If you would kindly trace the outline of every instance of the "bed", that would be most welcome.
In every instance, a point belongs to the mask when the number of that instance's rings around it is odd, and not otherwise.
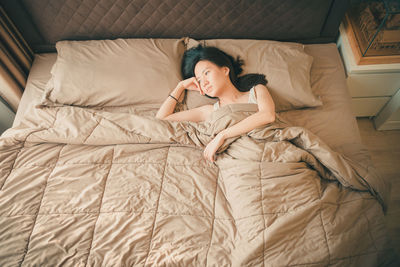
[[[376,173],[366,149],[361,143],[356,121],[351,111],[342,62],[334,41],[347,1],[256,1],[252,4],[242,1],[228,3],[223,1],[178,2],[149,1],[142,9],[131,11],[140,1],[115,2],[109,7],[105,2],[78,4],[72,1],[60,1],[49,10],[47,1],[5,1],[5,8],[15,5],[14,14],[29,13],[34,23],[18,22],[23,34],[35,25],[43,36],[31,31],[26,37],[34,47],[36,54],[13,126],[0,137],[0,266],[311,266],[390,266],[396,264],[396,256],[391,248],[384,217],[389,198],[390,185]],[[277,120],[241,136],[227,140],[218,152],[216,162],[212,163],[202,158],[202,150],[215,134],[256,111],[254,103],[229,105],[216,111],[203,123],[158,121],[154,116],[160,104],[180,79],[180,60],[185,50],[200,43],[219,47],[244,59],[246,72],[264,72],[267,76],[268,86],[277,104]],[[182,6],[199,12],[187,12],[171,32],[161,26],[172,12],[182,12]],[[188,91],[179,109],[191,108],[212,101]],[[214,10],[228,12],[226,16],[210,16],[213,26],[193,27],[194,15],[207,16]],[[136,15],[128,22],[122,19],[111,28],[103,28],[102,24],[118,10]],[[93,28],[75,28],[85,10],[95,10],[98,21],[89,20]],[[267,29],[253,22],[246,24],[251,13],[253,21],[261,18],[281,26]],[[152,9],[152,26],[135,27],[135,18],[149,16]],[[63,17],[64,31],[49,28],[47,24]],[[259,13],[272,10],[276,14],[270,18]],[[306,18],[298,16],[303,11]]]

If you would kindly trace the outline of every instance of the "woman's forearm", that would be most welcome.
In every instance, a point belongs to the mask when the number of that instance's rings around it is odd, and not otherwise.
[[[256,128],[260,126],[265,125],[274,121],[275,119],[275,113],[271,112],[257,112],[234,125],[218,133],[216,137],[207,145],[203,153],[203,156],[210,161],[214,162],[215,158],[214,156],[219,147],[224,143],[225,139],[241,135],[247,133]]]
[[[161,106],[156,115],[156,118],[162,119],[173,113],[177,103],[178,102],[174,99],[178,99],[178,101],[181,97],[182,93],[185,89],[181,84],[182,83],[178,83],[178,84],[174,90],[172,90],[170,94],[173,97],[168,96]]]
[[[225,139],[241,135],[247,133],[260,126],[265,125],[274,121],[275,121],[275,113],[267,112],[258,112],[254,114],[253,114],[232,126],[220,132],[220,133],[224,138]]]

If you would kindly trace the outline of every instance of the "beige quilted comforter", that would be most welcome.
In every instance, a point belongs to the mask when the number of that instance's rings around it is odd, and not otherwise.
[[[391,251],[388,244],[383,212],[388,196],[388,186],[377,176],[372,168],[353,162],[333,151],[316,136],[302,127],[290,127],[278,119],[275,123],[254,130],[248,134],[228,141],[222,146],[215,165],[202,159],[202,150],[216,133],[255,111],[256,104],[240,104],[225,107],[215,112],[209,121],[197,124],[160,121],[151,116],[143,116],[72,107],[40,108],[28,115],[19,127],[7,131],[0,140],[0,266],[289,266],[303,265],[310,266],[372,266],[385,265],[391,261]]]

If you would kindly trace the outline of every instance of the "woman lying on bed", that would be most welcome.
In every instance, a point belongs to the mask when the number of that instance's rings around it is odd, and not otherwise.
[[[186,51],[182,60],[182,74],[184,78],[169,95],[157,112],[156,117],[163,120],[200,122],[206,120],[212,112],[222,106],[237,103],[253,103],[258,105],[258,111],[236,124],[218,133],[215,137],[206,147],[203,154],[206,159],[214,162],[214,156],[219,147],[223,144],[225,139],[245,134],[258,127],[275,121],[275,105],[267,89],[265,76],[261,74],[250,74],[238,77],[241,72],[243,63],[240,59],[236,59],[215,47],[204,47],[200,45]],[[214,105],[206,105],[184,111],[174,113],[175,107],[182,94],[185,89],[199,91],[200,94],[219,99]]]

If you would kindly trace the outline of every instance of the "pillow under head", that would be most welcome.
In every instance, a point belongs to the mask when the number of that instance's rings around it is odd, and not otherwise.
[[[304,45],[297,43],[257,40],[249,40],[221,39],[197,41],[193,39],[188,38],[185,40],[187,49],[196,46],[200,43],[204,45],[217,47],[235,58],[238,56],[244,61],[243,74],[254,73],[265,74],[268,82],[267,87],[274,101],[277,112],[308,107],[315,107],[323,105],[320,99],[312,93],[310,81],[310,74],[313,58],[304,52]],[[202,105],[215,103],[216,99],[210,99],[193,91],[187,91],[186,104],[189,109]]]

